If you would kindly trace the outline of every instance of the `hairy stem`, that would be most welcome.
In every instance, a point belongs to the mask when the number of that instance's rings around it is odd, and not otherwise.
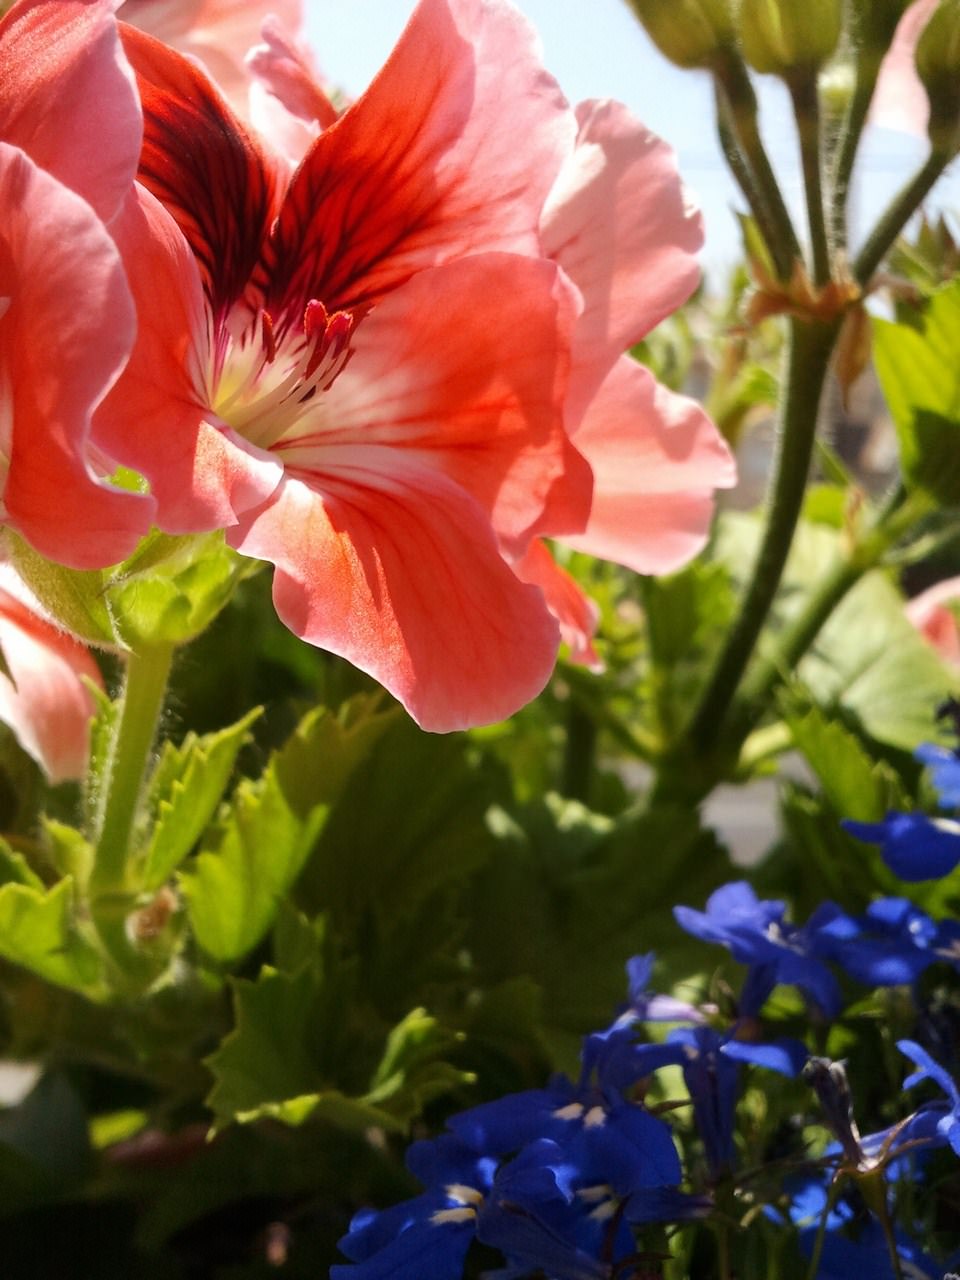
[[[811,246],[814,284],[821,287],[827,283],[831,274],[830,251],[824,210],[821,171],[820,115],[816,73],[810,72],[791,77],[789,85],[798,132]]]
[[[768,521],[754,568],[736,620],[721,651],[685,735],[700,750],[718,742],[724,720],[774,600],[801,511],[816,432],[820,401],[830,360],[839,330],[839,321],[808,322],[791,319],[785,392],[782,404],[774,469],[768,496]]]
[[[856,280],[862,285],[867,285],[888,252],[912,216],[943,172],[951,158],[951,154],[945,151],[933,149],[923,166],[893,199],[856,257],[853,270]]]

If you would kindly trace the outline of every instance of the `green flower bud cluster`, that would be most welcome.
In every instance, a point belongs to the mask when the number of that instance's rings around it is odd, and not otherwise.
[[[731,0],[627,0],[657,47],[672,63],[684,68],[709,68],[720,51],[735,41],[735,23]]]
[[[806,71],[816,68],[833,54],[839,41],[842,27],[842,0],[742,0],[740,11],[740,34],[742,50],[746,61],[758,72],[787,77],[798,71]]]
[[[955,152],[960,146],[960,0],[942,0],[919,37],[916,52],[916,64],[918,75],[926,90],[930,103],[929,135],[932,146],[937,150]]]

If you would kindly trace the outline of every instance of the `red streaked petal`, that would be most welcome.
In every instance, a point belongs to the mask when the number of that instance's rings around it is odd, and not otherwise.
[[[633,118],[624,106],[610,101],[585,103],[578,106],[579,134],[548,201],[543,220],[543,250],[563,267],[583,295],[584,307],[574,338],[574,362],[567,422],[574,427],[589,400],[620,355],[687,299],[700,280],[696,255],[703,242],[702,218],[691,206],[680,181],[673,149]]]
[[[533,34],[525,20],[508,5],[480,0],[421,0],[389,60],[366,92],[314,143],[293,180],[265,259],[262,285],[272,312],[286,305],[293,322],[311,296],[321,298],[332,309],[366,307],[421,269],[469,253],[494,249],[539,254],[538,225],[542,205],[571,141],[573,119],[554,82],[540,67]]]
[[[7,13],[0,26],[0,139],[25,151],[36,164],[86,199],[105,222],[113,216],[134,179],[141,144],[142,126],[135,85],[118,37],[114,0],[22,0]]]
[[[82,644],[65,634],[5,589],[0,589],[0,648],[12,678],[0,674],[0,720],[11,728],[23,749],[42,767],[52,783],[83,777],[87,767],[90,722],[94,713],[93,698],[83,682],[85,678],[102,688],[104,683],[95,662]]]
[[[208,380],[211,370],[207,314],[198,271],[189,247],[172,218],[149,193],[140,188],[113,226],[139,312],[137,342],[122,376],[94,419],[94,439],[113,457],[147,477],[157,506],[156,524],[170,533],[200,532],[235,524],[240,512],[263,502],[278,484],[282,469],[276,460],[233,435],[210,410]]]
[[[425,729],[444,732],[497,721],[511,714],[541,690],[551,674],[557,647],[557,629],[538,590],[521,583],[500,556],[491,528],[479,506],[450,480],[392,449],[357,450],[352,470],[314,478],[312,485],[287,477],[272,501],[227,538],[239,551],[275,563],[274,599],[279,616],[291,630],[309,642],[346,658],[385,685]]]
[[[573,577],[558,565],[542,541],[533,540],[521,558],[514,562],[514,570],[522,581],[535,585],[541,589],[549,609],[559,623],[561,639],[569,648],[569,661],[585,666],[594,671],[603,671],[604,665],[596,651],[593,642],[599,619],[599,608],[583,591]]]
[[[278,202],[277,183],[273,167],[206,75],[186,58],[132,27],[122,26],[124,46],[136,73],[144,112],[144,139],[138,178],[163,203],[181,228],[199,264],[203,284],[215,316],[220,319],[244,293]]]
[[[87,202],[55,180],[17,149],[0,142],[0,206],[5,211],[0,230],[0,297],[10,300],[0,321],[0,451],[8,461],[3,496],[4,519],[41,553],[75,568],[98,568],[124,560],[149,526],[154,503],[145,496],[123,492],[97,480],[89,463],[90,414],[117,377],[133,342],[135,316],[117,248]]]
[[[484,254],[423,272],[386,297],[357,327],[351,340],[351,360],[318,405],[319,427],[304,418],[304,428],[315,434],[286,443],[281,452],[287,467],[322,467],[331,447],[381,444],[415,454],[453,479],[483,504],[501,538],[519,539],[539,517],[554,484],[564,477],[587,513],[591,479],[577,468],[561,422],[573,312],[570,288],[552,263],[508,254]]]
[[[646,368],[623,356],[599,391],[574,439],[594,471],[594,496],[589,523],[583,535],[560,535],[565,544],[648,575],[672,572],[690,559],[705,545],[714,508],[714,489],[731,487],[736,481],[736,468],[728,446],[697,402],[661,387]]]

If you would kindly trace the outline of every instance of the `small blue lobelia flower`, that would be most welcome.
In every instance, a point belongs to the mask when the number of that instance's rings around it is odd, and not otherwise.
[[[710,896],[703,913],[681,905],[674,908],[674,916],[682,928],[705,941],[718,943],[727,947],[735,959],[750,966],[739,1003],[741,1016],[752,1016],[760,1011],[768,995],[777,984],[796,986],[812,999],[826,1016],[836,1016],[841,1006],[840,992],[835,978],[819,957],[818,931],[833,915],[833,907],[821,908],[803,928],[785,920],[786,903],[776,900],[759,900],[748,882],[734,882],[721,887]]]
[[[936,948],[942,929],[926,914],[907,899],[897,897],[874,900],[863,914],[853,917],[837,907],[829,921],[824,912],[818,944],[820,950],[858,981],[871,986],[911,985],[929,966],[944,958]]]
[[[960,822],[950,818],[934,818],[921,813],[890,811],[880,823],[864,823],[845,819],[842,824],[850,834],[867,843],[880,844],[883,861],[902,881],[911,882],[938,879],[951,873],[960,863]],[[960,757],[954,752],[930,743],[918,747],[914,756],[928,767],[941,809],[953,810],[960,806]]]
[[[900,1142],[925,1139],[933,1146],[949,1145],[960,1157],[960,1088],[947,1071],[929,1055],[923,1047],[913,1041],[903,1040],[897,1042],[899,1050],[913,1062],[917,1069],[904,1082],[904,1089],[910,1088],[924,1080],[933,1081],[946,1095],[946,1100],[938,1100],[922,1105],[904,1128]]]

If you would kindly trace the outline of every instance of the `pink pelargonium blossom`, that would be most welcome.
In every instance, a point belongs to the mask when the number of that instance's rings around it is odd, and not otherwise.
[[[90,724],[96,708],[87,682],[103,689],[103,681],[95,661],[79,642],[56,627],[43,613],[9,566],[0,567],[0,648],[8,673],[0,673],[0,720],[11,729],[22,747],[40,766],[53,783],[84,777],[88,761]]]
[[[116,231],[141,311],[138,347],[96,423],[102,446],[149,479],[162,529],[180,533],[223,527],[232,547],[275,564],[274,597],[279,616],[303,639],[348,658],[389,688],[426,728],[445,730],[501,719],[538,693],[551,672],[559,637],[540,591],[519,581],[500,552],[524,547],[547,505],[570,532],[583,528],[590,503],[591,473],[563,430],[570,341],[579,299],[561,270],[541,253],[539,223],[545,199],[573,141],[575,124],[555,84],[540,66],[527,22],[500,0],[421,0],[391,57],[366,93],[316,139],[292,177],[268,157],[197,67],[140,33],[128,31],[125,44],[139,80],[145,120],[140,199],[131,203]]]
[[[199,59],[239,114],[247,115],[250,75],[245,65],[246,54],[260,41],[262,24],[268,16],[276,17],[288,33],[297,34],[304,18],[302,0],[146,0],[121,0],[119,17],[174,48]]]
[[[734,485],[737,471],[727,444],[697,402],[666,390],[642,366],[622,354],[688,298],[700,278],[696,255],[703,242],[702,220],[683,191],[672,150],[615,102],[589,102],[577,108],[578,135],[551,192],[542,220],[543,245],[581,292],[583,306],[575,329],[571,381],[565,409],[566,427],[576,447],[591,465],[595,482],[590,514],[585,529],[568,531],[549,505],[538,530],[580,550],[647,575],[675,571],[701,550],[709,534],[716,490]],[[592,641],[597,615],[568,574],[555,565],[541,545],[532,544],[515,567],[524,580],[539,584],[559,621],[573,661],[599,665]]]
[[[149,526],[153,505],[149,497],[117,490],[100,478],[114,469],[112,461],[90,451],[90,416],[116,378],[133,345],[135,315],[118,251],[106,228],[132,186],[141,140],[141,117],[131,73],[120,47],[111,0],[20,0],[0,22],[0,340],[0,519],[46,556],[79,569],[100,567],[125,559]]]
[[[921,32],[937,6],[938,0],[914,0],[913,4],[907,9],[898,25],[891,47],[881,67],[871,110],[871,122],[886,128],[925,136],[929,118],[929,103],[927,94],[917,74],[915,63],[915,51]]]
[[[907,617],[947,664],[954,667],[960,667],[960,578],[951,578],[936,584],[909,601],[906,608]]]

